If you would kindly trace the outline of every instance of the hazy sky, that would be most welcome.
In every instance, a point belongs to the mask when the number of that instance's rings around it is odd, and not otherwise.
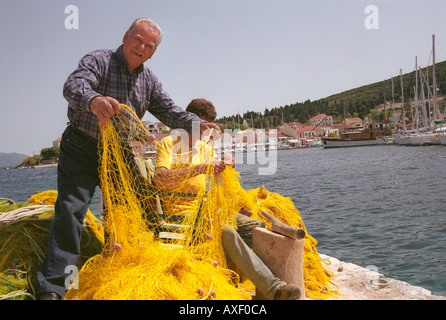
[[[3,0],[0,15],[0,29],[2,44],[0,55],[1,80],[0,152],[39,153],[42,148],[53,146],[51,142],[61,136],[67,121],[67,104],[62,95],[62,87],[68,75],[75,69],[80,58],[94,49],[116,49],[122,42],[123,35],[135,17],[150,17],[159,23],[164,33],[164,39],[154,56],[146,64],[160,79],[165,89],[179,106],[185,107],[192,98],[203,97],[213,101],[220,116],[269,109],[307,100],[315,100],[346,90],[397,76],[401,67],[404,72],[414,71],[415,55],[422,67],[431,62],[432,34],[436,34],[437,61],[446,61],[446,0],[440,0],[174,0],[128,0],[124,1],[112,0],[65,1],[61,0]],[[66,29],[65,19],[72,17],[64,8],[72,4],[78,8],[78,29]],[[369,5],[373,5],[372,11],[365,10]],[[147,120],[155,119],[146,115]]]

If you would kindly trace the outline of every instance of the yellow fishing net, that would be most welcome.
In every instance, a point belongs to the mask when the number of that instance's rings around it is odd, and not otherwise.
[[[253,211],[253,218],[264,221],[259,210],[266,210],[288,224],[306,229],[299,214],[291,200],[269,192],[264,188],[247,191],[241,186],[239,174],[229,165],[218,178],[213,175],[213,165],[207,165],[201,175],[201,183],[188,188],[186,182],[197,175],[192,172],[190,176],[162,176],[153,174],[154,164],[140,155],[135,163],[131,160],[133,151],[128,146],[138,146],[139,142],[143,143],[151,136],[129,108],[123,105],[121,114],[112,118],[109,124],[101,127],[100,174],[104,205],[104,227],[106,235],[106,243],[101,254],[94,257],[87,262],[79,273],[79,289],[69,289],[65,299],[252,299],[249,291],[254,289],[248,280],[240,284],[240,276],[228,268],[221,241],[221,229],[227,227],[237,228],[235,216],[243,206]],[[330,276],[317,253],[315,239],[307,234],[304,254],[306,294],[309,298],[328,298],[336,293],[330,289]],[[177,147],[173,153],[173,167],[179,168],[198,163],[212,164],[213,154],[204,146],[203,141],[193,142],[189,148],[178,147],[177,141],[187,142],[190,137],[186,135],[167,143],[154,141],[160,155],[161,148]]]
[[[49,190],[34,195],[26,202],[0,201],[0,300],[12,300],[35,299],[37,286],[37,273],[46,253],[49,231],[54,215],[54,206],[57,196],[57,191]],[[104,240],[104,234],[101,222],[88,210],[82,231],[81,254],[77,267],[80,268],[91,257],[100,253]]]
[[[324,299],[338,295],[337,291],[330,287],[330,279],[334,274],[325,268],[322,262],[327,263],[329,261],[321,261],[318,252],[316,248],[317,242],[308,232],[299,212],[295,207],[291,199],[282,196],[276,193],[272,193],[263,187],[247,191],[247,197],[250,202],[252,210],[254,213],[252,217],[265,222],[269,226],[270,222],[260,214],[260,210],[264,210],[270,213],[283,222],[289,225],[304,229],[306,233],[304,245],[303,262],[303,268],[305,284],[306,297],[318,299]]]
[[[213,165],[214,157],[209,138],[192,142],[191,147],[185,147],[181,142],[189,145],[189,136],[181,134],[151,144],[158,149],[158,155],[154,162],[140,154],[134,161],[134,153],[142,152],[140,148],[150,135],[136,116],[128,107],[123,105],[121,114],[112,118],[109,125],[101,126],[100,159],[100,174],[104,208],[102,225],[89,211],[84,226],[83,241],[78,279],[68,291],[64,299],[151,299],[155,300],[180,299],[214,299],[237,300],[251,299],[251,295],[255,289],[252,283],[239,275],[227,265],[221,239],[222,228],[237,228],[235,215],[243,208],[250,210],[254,219],[270,224],[260,213],[261,209],[269,212],[284,223],[307,230],[298,211],[291,200],[269,191],[263,187],[247,191],[242,187],[239,173],[229,165],[218,178],[213,175]],[[34,293],[34,279],[45,252],[50,222],[43,219],[54,212],[48,212],[35,220],[4,226],[0,235],[1,240],[0,283],[9,283],[5,295],[26,297],[26,293]],[[331,275],[325,268],[316,248],[317,241],[306,232],[304,253],[304,269],[305,289],[307,298],[326,299],[336,295],[336,291],[331,288]],[[154,174],[155,166],[167,159],[158,156],[164,153],[171,155],[172,167],[187,174],[174,176],[167,174]],[[53,204],[57,195],[53,190],[32,196],[30,202],[37,204]],[[188,167],[196,164],[204,164],[199,174]],[[24,237],[14,237],[20,233]]]

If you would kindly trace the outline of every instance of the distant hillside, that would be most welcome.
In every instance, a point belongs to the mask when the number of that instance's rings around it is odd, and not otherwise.
[[[254,122],[254,127],[259,128],[275,128],[283,122],[291,122],[296,121],[304,123],[314,116],[320,113],[324,113],[329,115],[342,117],[343,113],[343,106],[345,101],[347,116],[355,116],[363,119],[369,114],[371,109],[373,109],[387,101],[392,101],[392,79],[388,79],[346,91],[331,96],[314,101],[299,102],[289,105],[265,109],[264,114],[249,111],[240,116],[239,120],[235,114],[235,122],[243,123],[244,118],[251,126],[251,118]],[[415,71],[409,73],[403,74],[403,84],[405,103],[409,103],[410,99],[414,99]],[[446,60],[436,64],[436,77],[439,90],[438,95],[446,95]],[[396,74],[393,78],[394,84],[394,95],[395,103],[401,102],[401,88],[400,75]],[[221,123],[226,123],[229,128],[233,125],[233,116],[218,119],[216,122]],[[425,74],[428,69],[429,86],[432,86],[432,66],[422,69]],[[439,105],[442,113],[444,109],[444,101]]]
[[[4,153],[0,152],[0,168],[11,167],[13,167],[17,165],[21,162],[26,158],[28,157],[28,155],[16,153]]]

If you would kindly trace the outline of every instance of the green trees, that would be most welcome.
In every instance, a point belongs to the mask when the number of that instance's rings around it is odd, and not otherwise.
[[[44,160],[58,160],[59,152],[59,148],[55,147],[50,147],[52,148],[45,148],[41,150],[41,159]]]
[[[18,165],[14,168],[26,167],[30,167],[38,165],[40,162],[40,157],[38,156],[29,156],[29,157],[25,159]]]
[[[363,119],[372,113],[374,119],[383,118],[383,114],[380,116],[373,110],[387,101],[392,102],[392,79],[388,79],[383,81],[353,89],[321,99],[314,101],[307,100],[303,102],[299,102],[289,105],[269,108],[265,108],[263,114],[259,112],[248,111],[242,115],[238,115],[217,119],[217,123],[227,123],[228,128],[232,128],[234,124],[238,129],[238,123],[242,124],[245,119],[251,127],[251,122],[254,122],[254,127],[258,128],[271,129],[276,128],[284,122],[297,122],[306,123],[309,119],[318,114],[323,113],[339,118],[343,118],[343,110],[345,105],[347,117],[358,117]],[[403,82],[405,102],[409,102],[414,97],[415,75],[415,71],[403,75]],[[446,95],[446,61],[436,64],[436,74],[439,91],[439,95]],[[394,80],[394,95],[395,103],[401,102],[401,87],[399,75],[395,75]],[[445,106],[443,100],[440,103],[440,110],[443,111]],[[428,69],[431,79],[432,77],[432,68],[431,65]],[[385,108],[389,109],[390,103]]]
[[[52,148],[45,148],[41,150],[41,154],[40,155],[30,156],[22,161],[22,162],[15,167],[15,168],[26,167],[31,167],[36,166],[40,164],[44,161],[57,161],[59,156],[59,148],[55,147],[50,147]]]

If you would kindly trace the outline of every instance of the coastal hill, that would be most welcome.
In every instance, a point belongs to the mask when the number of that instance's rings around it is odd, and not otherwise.
[[[21,162],[28,157],[28,155],[17,153],[6,153],[0,152],[0,168],[13,167],[20,163]]]
[[[394,99],[395,103],[401,103],[401,82],[399,74],[395,74],[391,79],[388,79],[335,94],[328,97],[313,101],[298,102],[290,105],[275,107],[268,109],[267,107],[263,113],[248,111],[242,115],[236,115],[217,119],[216,123],[226,124],[228,128],[232,127],[234,123],[242,123],[245,119],[251,127],[252,120],[255,128],[276,128],[284,122],[286,123],[296,121],[304,123],[314,116],[321,113],[337,117],[343,117],[344,102],[345,104],[347,116],[353,117],[354,116],[363,119],[368,116],[371,110],[383,105],[385,101],[392,103],[392,78],[394,87]],[[403,74],[403,87],[405,104],[410,104],[410,99],[414,100],[414,89],[416,81],[415,75],[415,71]],[[436,63],[436,75],[439,96],[446,94],[446,61]],[[429,86],[432,86],[432,66],[421,69],[423,73],[428,75]],[[444,102],[440,102],[440,111],[444,112]],[[419,75],[418,82],[420,87],[421,80]]]

